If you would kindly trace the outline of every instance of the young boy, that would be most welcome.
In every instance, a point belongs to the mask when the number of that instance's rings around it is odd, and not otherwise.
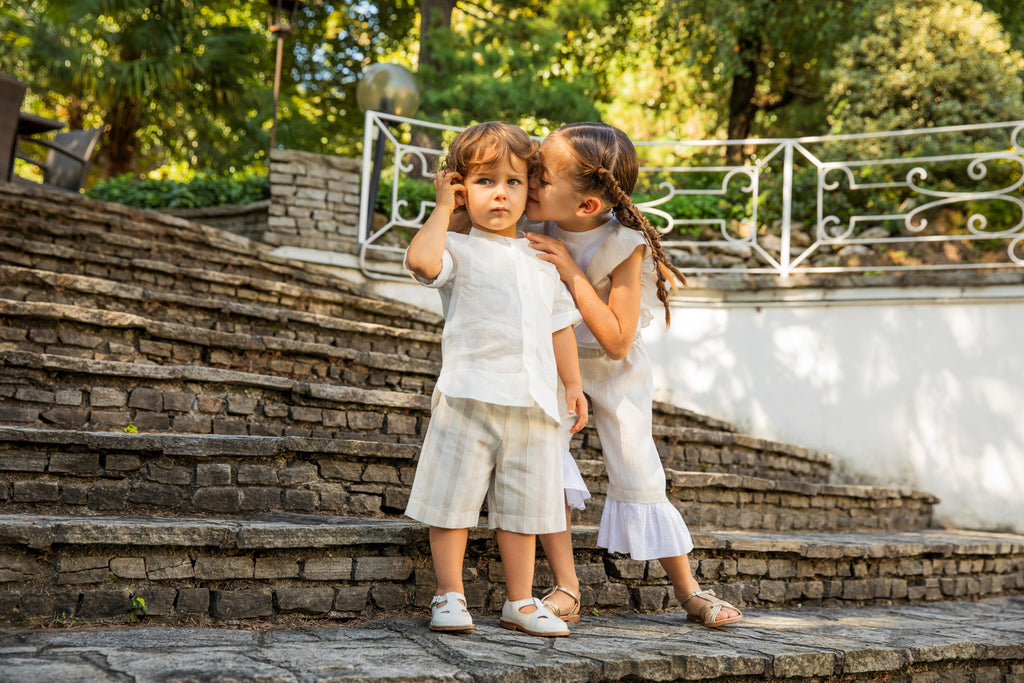
[[[500,622],[504,627],[539,636],[569,635],[567,625],[532,595],[536,535],[565,530],[565,518],[558,428],[559,414],[557,379],[562,378],[568,411],[578,417],[573,432],[585,427],[588,407],[582,391],[573,326],[581,319],[555,268],[539,259],[515,228],[526,207],[529,173],[537,147],[520,128],[490,121],[465,130],[450,144],[446,162],[435,178],[437,205],[406,251],[405,267],[420,283],[439,289],[445,317],[442,369],[432,399],[432,413],[405,514],[430,526],[430,545],[438,589],[431,605],[431,629],[460,632],[474,628],[464,595],[462,569],[469,528],[477,525],[482,501],[487,498],[489,528],[494,528],[506,578],[507,597]],[[465,209],[472,225],[468,235],[447,232],[453,212]]]

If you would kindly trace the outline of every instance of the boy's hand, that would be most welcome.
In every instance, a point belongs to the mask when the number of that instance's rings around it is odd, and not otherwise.
[[[445,209],[450,212],[465,204],[466,189],[462,182],[462,175],[451,171],[440,171],[435,175],[434,182],[436,194],[436,208]]]
[[[577,421],[570,430],[570,433],[575,434],[584,428],[588,422],[588,402],[580,386],[565,387],[566,402],[569,414],[577,416]]]

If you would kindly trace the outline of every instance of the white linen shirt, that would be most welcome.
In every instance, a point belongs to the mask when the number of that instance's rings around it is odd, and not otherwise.
[[[473,227],[468,235],[450,233],[446,234],[441,271],[431,282],[410,273],[419,283],[439,289],[445,320],[442,338],[442,367],[436,388],[446,396],[473,399],[493,404],[513,406],[539,406],[557,422],[561,412],[557,397],[558,376],[552,341],[553,332],[580,323],[581,317],[554,265],[541,260],[524,237],[506,238]]]

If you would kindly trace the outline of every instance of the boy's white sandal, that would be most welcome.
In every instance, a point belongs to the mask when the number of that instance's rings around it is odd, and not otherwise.
[[[430,629],[436,631],[464,631],[476,629],[471,616],[466,608],[466,600],[464,595],[456,592],[450,592],[443,595],[435,595],[430,603],[431,615]]]
[[[550,610],[541,600],[533,597],[516,601],[504,601],[501,618],[499,623],[502,627],[513,630],[518,630],[530,635],[546,637],[564,636],[569,635],[569,630],[564,621],[553,614]],[[535,605],[537,610],[525,615],[520,609],[530,605]]]

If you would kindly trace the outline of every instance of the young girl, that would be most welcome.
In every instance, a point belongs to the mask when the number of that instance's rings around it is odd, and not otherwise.
[[[506,578],[507,599],[502,610],[500,625],[536,636],[561,636],[569,633],[565,623],[532,595],[536,535],[565,530],[559,427],[558,377],[565,386],[566,410],[577,416],[573,432],[587,423],[587,405],[583,394],[572,327],[580,317],[555,267],[540,260],[515,230],[527,202],[529,172],[537,148],[522,129],[502,123],[483,123],[463,131],[449,147],[446,163],[435,178],[436,208],[406,249],[405,266],[420,283],[440,289],[445,320],[442,336],[443,363],[432,399],[431,415],[405,514],[430,526],[429,537],[438,590],[431,604],[431,629],[458,632],[474,628],[464,594],[462,569],[469,528],[477,525],[482,501],[487,498],[489,528],[494,528]],[[472,225],[468,235],[447,232],[452,213],[464,206]]]
[[[734,606],[715,597],[713,591],[702,591],[692,573],[687,556],[694,546],[682,517],[666,496],[666,476],[652,437],[652,373],[639,329],[649,323],[659,299],[669,322],[666,280],[673,275],[685,284],[685,279],[661,251],[658,234],[629,198],[639,175],[635,148],[623,131],[599,122],[564,125],[549,135],[541,145],[539,165],[532,179],[526,217],[543,222],[543,233],[526,235],[543,260],[554,264],[572,294],[585,322],[576,329],[584,391],[590,398],[604,456],[609,483],[597,543],[612,552],[627,553],[635,560],[659,559],[689,620],[712,628],[740,621],[743,616]],[[569,530],[540,537],[557,585],[542,599],[566,621],[578,621],[580,604]],[[577,507],[588,494],[584,491],[567,490],[568,505]],[[565,474],[566,482],[582,482],[572,460]]]

